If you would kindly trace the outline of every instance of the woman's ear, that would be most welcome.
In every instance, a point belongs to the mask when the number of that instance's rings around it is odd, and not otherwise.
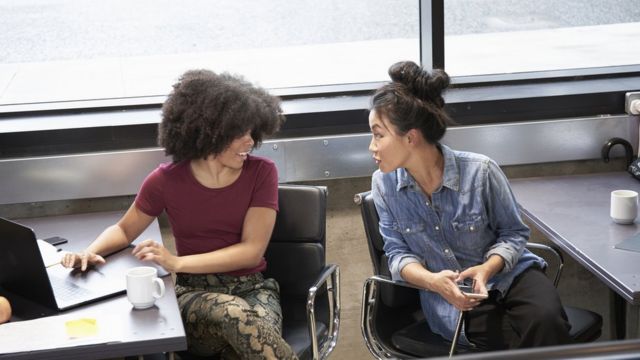
[[[417,129],[412,129],[408,131],[405,136],[406,136],[408,144],[414,144],[419,140],[418,138],[420,135]]]

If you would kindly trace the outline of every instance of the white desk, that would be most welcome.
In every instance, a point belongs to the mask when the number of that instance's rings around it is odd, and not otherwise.
[[[108,315],[114,332],[119,335],[120,340],[112,343],[101,343],[99,338],[96,343],[89,343],[81,346],[66,348],[55,348],[39,351],[8,354],[0,354],[0,359],[97,359],[186,350],[187,346],[186,338],[174,290],[174,285],[170,275],[164,279],[166,290],[165,295],[157,301],[154,307],[144,310],[134,310],[124,294],[60,313],[78,318],[85,317],[96,317],[96,314]],[[52,236],[60,236],[68,239],[69,243],[59,246],[65,250],[75,251],[84,249],[104,229],[118,220],[123,212],[102,212],[98,213],[17,220],[18,222],[33,228],[38,238],[46,238]],[[151,238],[161,241],[161,236],[157,220],[137,240]],[[34,336],[38,336],[38,330],[34,328]]]

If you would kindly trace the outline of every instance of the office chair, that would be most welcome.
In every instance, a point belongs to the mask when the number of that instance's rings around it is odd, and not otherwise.
[[[340,284],[339,267],[334,264],[326,264],[326,215],[327,191],[325,187],[300,185],[281,185],[279,187],[279,208],[273,233],[265,254],[267,269],[264,274],[266,278],[275,278],[280,285],[280,299],[283,316],[283,337],[300,359],[326,359],[336,346],[340,322]],[[178,354],[182,360],[208,359],[182,352]]]
[[[337,343],[340,320],[340,278],[338,265],[326,263],[326,215],[327,191],[325,187],[298,185],[279,185],[279,210],[271,240],[266,252],[267,268],[264,276],[276,278],[280,286],[281,303],[283,314],[283,337],[289,343],[300,359],[326,359]]]
[[[449,341],[436,334],[431,332],[420,307],[418,290],[408,283],[392,281],[388,267],[388,260],[383,250],[383,240],[378,230],[379,218],[370,191],[355,194],[354,200],[360,207],[369,251],[375,274],[366,280],[364,286],[361,313],[361,328],[366,345],[376,359],[429,357],[449,355],[452,345]],[[599,314],[583,309],[568,306],[564,306],[572,327],[570,333],[575,342],[581,343],[593,341],[601,335],[602,318]],[[559,251],[547,245],[530,243],[527,247],[537,252],[541,251],[553,256],[553,260],[556,264],[556,270],[551,279],[557,287],[563,264],[563,259]],[[457,345],[456,353],[460,354],[480,351],[474,348],[461,345]]]

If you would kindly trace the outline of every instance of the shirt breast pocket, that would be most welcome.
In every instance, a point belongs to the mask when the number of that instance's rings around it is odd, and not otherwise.
[[[483,234],[487,223],[481,215],[467,215],[469,216],[454,219],[451,223],[454,235],[455,241],[459,246],[476,249],[486,247],[485,239],[483,239]]]
[[[423,223],[409,222],[400,222],[397,226],[397,231],[401,233],[405,239],[405,240],[411,247],[411,244],[415,244],[416,242],[425,241],[426,235],[426,228]]]

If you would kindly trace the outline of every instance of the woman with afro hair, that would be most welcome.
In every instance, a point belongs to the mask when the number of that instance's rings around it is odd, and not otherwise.
[[[162,212],[166,212],[174,235],[177,255],[172,254],[159,242],[147,238],[134,247],[133,254],[140,259],[154,262],[177,275],[176,292],[187,335],[189,352],[199,356],[216,355],[221,358],[261,359],[267,358],[288,359],[297,357],[281,336],[282,316],[279,301],[279,288],[275,279],[264,279],[262,273],[266,266],[264,255],[273,229],[278,208],[278,178],[276,166],[272,161],[249,154],[264,138],[276,132],[284,121],[278,98],[236,76],[204,70],[191,70],[182,75],[163,106],[158,141],[173,161],[159,166],[147,176],[130,208],[117,223],[109,227],[83,252],[66,254],[62,265],[86,270],[87,266],[104,263],[103,255],[125,248],[145,230]]]

